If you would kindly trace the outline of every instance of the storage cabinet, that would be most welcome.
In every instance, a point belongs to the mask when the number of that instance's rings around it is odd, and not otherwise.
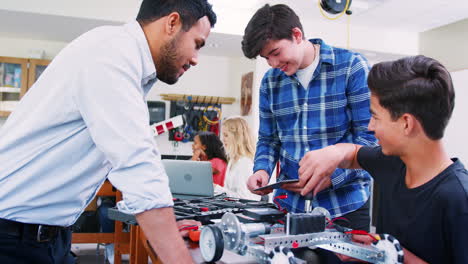
[[[48,60],[30,59],[6,57],[0,57],[0,117],[7,117],[16,106],[21,98],[39,77],[41,73],[45,70],[50,61]]]

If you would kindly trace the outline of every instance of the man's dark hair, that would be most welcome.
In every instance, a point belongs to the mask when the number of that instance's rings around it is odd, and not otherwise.
[[[420,55],[413,57],[407,57],[394,61],[378,63],[371,68],[368,78],[368,86],[371,91],[379,100],[380,105],[389,111],[392,119],[396,120],[405,113],[412,114],[421,124],[427,136],[435,141],[442,138],[445,130],[454,108],[454,101],[455,95],[452,80],[450,74],[442,64],[434,59]]]
[[[292,29],[296,27],[300,29],[304,34],[300,19],[292,9],[286,5],[282,4],[271,6],[267,4],[256,12],[249,22],[245,29],[245,30],[242,42],[242,48],[244,55],[248,58],[252,59],[258,56],[265,45],[269,40],[278,40],[285,39],[292,40]]]
[[[227,157],[224,149],[223,144],[220,139],[215,133],[207,131],[203,131],[196,134],[198,135],[201,142],[201,144],[206,146],[206,150],[204,151],[207,156],[208,160],[210,160],[214,158],[218,158],[223,160],[223,161],[227,162]]]
[[[212,5],[207,2],[207,0],[143,0],[138,14],[136,20],[142,24],[146,24],[152,22],[170,14],[170,13],[175,12],[179,13],[182,23],[182,29],[185,31],[189,31],[192,26],[202,17],[207,16],[212,28],[215,24],[217,19],[216,15],[212,9]]]

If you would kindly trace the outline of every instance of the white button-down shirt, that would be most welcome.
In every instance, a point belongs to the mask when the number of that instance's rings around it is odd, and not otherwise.
[[[247,185],[248,178],[253,174],[253,168],[254,164],[252,159],[246,156],[242,156],[235,162],[229,161],[227,167],[224,183],[224,188],[219,185],[215,185],[215,190],[218,194],[224,192],[230,197],[247,199],[254,200],[261,200],[261,196],[254,194],[248,190]]]
[[[146,95],[156,81],[156,71],[145,36],[139,24],[135,21],[122,26],[107,26],[94,29],[80,36],[60,52],[20,102],[0,131],[0,218],[22,222],[66,226],[72,225],[95,195],[107,177],[115,187],[123,192],[123,201],[118,204],[120,210],[133,214],[156,208],[173,206],[167,178],[149,124],[149,115],[145,99]]]

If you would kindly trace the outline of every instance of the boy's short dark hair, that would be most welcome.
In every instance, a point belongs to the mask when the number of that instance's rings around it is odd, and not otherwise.
[[[138,14],[136,20],[142,24],[146,24],[168,15],[173,12],[179,13],[182,23],[182,29],[185,31],[189,31],[192,26],[202,17],[207,16],[212,28],[215,24],[217,19],[216,15],[212,9],[212,5],[207,2],[207,0],[143,0]]]
[[[408,57],[393,61],[379,63],[373,66],[368,77],[368,86],[371,91],[379,100],[380,105],[389,111],[393,121],[400,117],[405,113],[409,113],[416,117],[421,124],[427,136],[434,140],[438,140],[442,138],[446,127],[453,111],[455,94],[452,81],[450,74],[442,64],[434,59],[420,55],[418,56]]]
[[[256,12],[249,22],[245,29],[245,30],[242,42],[242,48],[244,55],[248,58],[252,59],[256,57],[260,54],[261,50],[269,40],[278,40],[285,39],[292,40],[292,29],[296,27],[303,31],[302,25],[299,18],[293,10],[286,5],[282,4],[271,6],[267,4],[256,11]]]

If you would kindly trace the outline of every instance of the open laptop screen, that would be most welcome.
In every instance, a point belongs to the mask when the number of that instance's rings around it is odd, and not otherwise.
[[[161,160],[164,166],[169,179],[169,186],[173,196],[178,198],[203,197],[210,197],[214,195],[212,171],[211,163],[207,161],[198,161],[176,160]]]

